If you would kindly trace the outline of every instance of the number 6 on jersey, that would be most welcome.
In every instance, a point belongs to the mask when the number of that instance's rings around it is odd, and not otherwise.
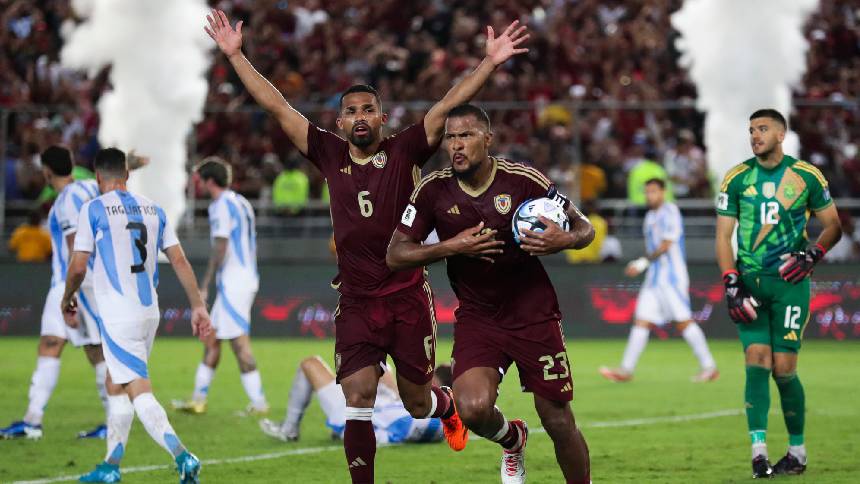
[[[372,201],[364,197],[370,196],[370,192],[366,190],[358,192],[358,203],[361,215],[366,218],[372,217],[373,212],[373,206]]]

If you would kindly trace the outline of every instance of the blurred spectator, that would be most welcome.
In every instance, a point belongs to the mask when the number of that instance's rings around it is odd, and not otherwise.
[[[52,251],[50,236],[42,225],[42,214],[38,209],[30,211],[28,221],[21,225],[14,230],[8,243],[9,251],[16,252],[16,261],[31,263],[46,262],[51,255]]]
[[[564,250],[567,262],[572,264],[581,263],[597,263],[602,262],[601,251],[608,232],[608,225],[606,220],[599,214],[593,201],[589,201],[582,205],[583,214],[586,215],[594,228],[595,234],[593,241],[586,248],[579,250]]]
[[[698,198],[708,198],[710,194],[706,163],[704,151],[696,145],[694,133],[688,129],[679,130],[677,145],[667,150],[664,157],[664,167],[672,183],[674,195],[679,198],[693,197]]]
[[[295,160],[289,161],[284,170],[275,178],[272,190],[272,198],[273,204],[276,209],[282,210],[289,214],[297,214],[307,206],[309,199],[309,179],[307,175],[303,170],[299,168]]]
[[[421,119],[424,105],[404,107],[406,102],[439,100],[455,80],[481,62],[484,24],[500,28],[516,17],[531,28],[530,52],[500,67],[475,101],[488,108],[494,126],[496,151],[514,159],[530,158],[541,171],[558,173],[562,187],[579,177],[582,198],[626,198],[630,165],[623,155],[636,151],[637,136],[645,131],[654,144],[649,159],[664,162],[678,197],[707,197],[709,189],[701,170],[685,171],[685,166],[703,166],[707,155],[702,148],[703,115],[691,107],[667,109],[607,109],[599,103],[650,103],[686,101],[696,98],[696,88],[677,63],[676,37],[669,18],[684,0],[622,1],[618,0],[524,1],[500,0],[455,2],[451,0],[420,2],[332,0],[257,1],[223,0],[216,3],[236,21],[244,20],[245,52],[256,68],[319,127],[334,129],[337,94],[352,83],[369,82],[379,89],[391,114],[389,132]],[[12,198],[35,199],[44,184],[25,156],[57,143],[71,148],[79,164],[87,167],[99,146],[97,102],[109,85],[106,69],[91,78],[60,66],[58,52],[77,20],[68,1],[0,0],[0,108],[27,108],[8,116],[7,192]],[[207,114],[195,130],[194,159],[217,154],[232,162],[237,191],[252,199],[269,199],[274,178],[262,159],[269,152],[284,161],[298,154],[271,117],[248,109],[256,107],[224,56],[216,54],[208,78]],[[860,10],[841,0],[823,0],[805,27],[808,67],[794,98],[846,102],[860,94]],[[801,138],[801,157],[819,166],[832,183],[834,196],[860,195],[860,165],[855,154],[847,157],[842,148],[860,139],[860,115],[852,103],[840,107],[797,107],[789,123]],[[308,170],[311,197],[323,194],[323,179],[315,169]],[[488,103],[527,102],[523,109],[493,108]],[[449,163],[439,155],[425,167],[433,170]]]
[[[674,201],[673,193],[668,188],[672,187],[665,169],[659,163],[643,157],[637,162],[633,166],[628,176],[628,202],[637,207],[645,207],[645,185],[648,180],[656,178],[667,181],[666,201]]]
[[[851,262],[860,260],[860,227],[855,226],[853,219],[847,211],[840,210],[839,215],[842,226],[843,233],[839,242],[826,253],[825,257],[825,261],[830,263]]]

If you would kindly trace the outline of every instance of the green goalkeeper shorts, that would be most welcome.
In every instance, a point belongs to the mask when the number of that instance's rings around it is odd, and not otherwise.
[[[784,352],[797,353],[801,346],[801,341],[810,316],[810,281],[809,276],[797,284],[787,282],[777,275],[767,275],[751,274],[740,277],[745,286],[760,305],[756,310],[757,318],[749,324],[740,323],[736,324],[745,351],[750,344],[762,344],[770,346],[774,352]]]

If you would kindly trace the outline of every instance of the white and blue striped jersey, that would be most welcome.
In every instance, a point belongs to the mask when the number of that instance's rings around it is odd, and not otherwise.
[[[643,284],[644,287],[669,287],[682,289],[685,294],[689,284],[689,279],[686,260],[683,223],[680,211],[674,203],[664,202],[659,208],[648,211],[645,217],[643,228],[647,252],[652,254],[660,246],[662,241],[667,240],[673,242],[668,251],[653,261],[647,270]]]
[[[134,321],[146,318],[158,318],[160,314],[156,290],[158,283],[158,252],[179,243],[174,229],[167,219],[163,210],[152,201],[142,196],[119,190],[114,190],[85,203],[81,210],[73,250],[94,253],[93,276],[94,293],[99,311],[105,321]]]
[[[65,284],[66,274],[70,256],[70,249],[66,243],[66,237],[77,231],[79,213],[84,203],[98,196],[99,192],[98,186],[95,180],[83,180],[70,183],[59,193],[48,214],[48,223],[52,246],[52,272],[51,287]]]
[[[218,271],[216,283],[220,286],[227,286],[227,290],[233,288],[250,291],[257,291],[259,283],[256,255],[256,234],[255,217],[253,208],[243,196],[231,190],[225,190],[216,200],[211,203],[208,209],[211,239],[214,245],[215,238],[227,238],[228,245],[224,260]]]

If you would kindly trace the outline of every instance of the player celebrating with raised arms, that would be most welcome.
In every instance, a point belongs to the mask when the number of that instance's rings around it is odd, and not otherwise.
[[[200,461],[184,447],[169,422],[165,411],[153,395],[147,364],[160,319],[157,291],[158,279],[157,259],[159,251],[164,251],[186,293],[192,308],[191,319],[193,333],[205,338],[210,330],[209,317],[195,280],[195,275],[163,210],[152,201],[127,191],[128,168],[125,153],[113,147],[98,151],[95,160],[96,176],[102,195],[82,205],[61,306],[68,325],[75,327],[78,302],[75,296],[88,271],[88,261],[94,253],[93,273],[95,302],[100,312],[99,324],[108,371],[107,382],[109,405],[106,459],[96,469],[80,478],[81,482],[120,482],[119,464],[125,451],[132,422],[135,414],[153,439],[174,457],[182,483],[197,483]],[[80,302],[88,312],[88,300],[81,298]]]
[[[555,447],[556,458],[568,483],[590,483],[590,470],[587,443],[577,427],[569,404],[574,393],[555,291],[540,261],[535,256],[588,246],[595,234],[590,222],[536,169],[490,156],[488,152],[492,139],[489,119],[483,110],[467,103],[450,110],[445,129],[446,148],[453,166],[426,176],[415,189],[389,244],[387,263],[392,270],[411,270],[446,258],[448,277],[461,305],[456,311],[453,358],[454,395],[460,416],[470,430],[503,446],[501,477],[503,483],[523,483],[526,477],[524,454],[528,432],[523,420],[507,420],[495,404],[502,376],[513,362],[517,365],[523,390],[533,393],[536,410]],[[564,207],[573,225],[568,233],[546,218],[539,219],[546,228],[542,233],[524,231],[519,247],[511,234],[513,209],[526,200],[543,197],[553,199]],[[434,228],[442,242],[425,245],[421,243]]]
[[[424,117],[422,121],[386,138],[379,133],[389,117],[383,111],[377,91],[368,85],[353,85],[341,95],[337,125],[346,135],[346,139],[314,126],[288,103],[277,89],[255,70],[242,53],[242,21],[233,29],[223,11],[213,11],[205,28],[233,66],[248,91],[260,105],[273,114],[295,147],[321,171],[328,181],[339,273],[332,285],[342,293],[336,315],[335,371],[347,401],[344,447],[352,482],[373,482],[376,445],[371,417],[383,362],[389,354],[396,365],[398,389],[404,405],[414,418],[442,418],[449,445],[456,450],[463,449],[468,434],[457,416],[449,390],[431,385],[435,356],[435,317],[432,307],[432,294],[420,267],[394,274],[385,264],[387,242],[420,175],[420,167],[432,156],[442,135],[446,115],[451,108],[472,98],[489,78],[497,66],[528,49],[517,47],[529,37],[515,21],[496,37],[492,28],[487,28],[486,57],[476,69],[462,78]]]
[[[749,128],[751,148],[755,156],[729,170],[721,186],[717,201],[717,227],[716,254],[725,285],[729,312],[737,327],[744,348],[746,365],[745,404],[749,432],[752,442],[753,478],[767,478],[775,474],[800,474],[806,469],[807,457],[804,441],[805,401],[804,389],[797,375],[797,364],[802,336],[810,314],[810,276],[816,263],[841,239],[841,227],[836,208],[830,196],[827,182],[819,170],[812,165],[784,154],[782,147],[787,128],[786,119],[775,109],[762,109],[751,114]],[[774,466],[770,466],[765,439],[770,402],[769,379],[771,375],[776,382],[789,439],[788,453]],[[807,245],[806,228],[811,210],[825,227],[814,245]],[[732,249],[732,234],[737,224],[737,260]]]

